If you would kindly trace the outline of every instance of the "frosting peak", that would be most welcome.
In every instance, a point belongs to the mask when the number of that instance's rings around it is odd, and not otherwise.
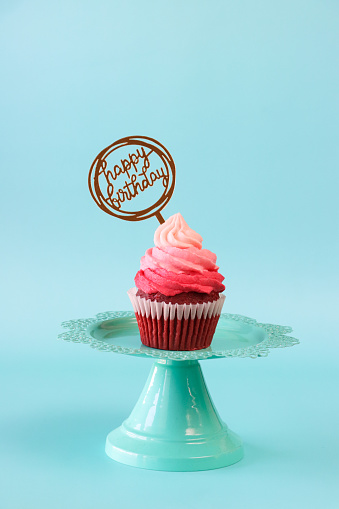
[[[177,213],[170,217],[155,230],[154,239],[155,246],[161,249],[170,246],[180,248],[190,248],[194,247],[202,250],[202,237],[188,226],[181,214]]]

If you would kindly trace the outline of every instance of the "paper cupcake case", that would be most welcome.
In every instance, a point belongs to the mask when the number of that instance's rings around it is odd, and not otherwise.
[[[127,292],[132,303],[138,325],[142,343],[146,346],[163,350],[198,350],[206,348],[210,346],[221,312],[225,298],[221,293],[218,300],[211,302],[207,302],[200,304],[176,304],[152,301],[146,298],[137,296],[137,288],[132,288]]]

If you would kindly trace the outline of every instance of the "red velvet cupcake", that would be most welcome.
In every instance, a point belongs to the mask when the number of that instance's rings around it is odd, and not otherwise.
[[[137,319],[142,343],[146,346],[159,349],[172,350],[197,350],[206,348],[210,346],[225,298],[221,292],[226,288],[221,282],[225,279],[219,272],[216,263],[216,255],[207,250],[202,248],[202,237],[187,226],[181,214],[175,214],[157,229],[154,237],[155,247],[147,250],[141,261],[141,266],[135,278],[136,287],[128,291]]]

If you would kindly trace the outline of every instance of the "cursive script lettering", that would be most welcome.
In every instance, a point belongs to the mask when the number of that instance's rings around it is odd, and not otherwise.
[[[160,223],[164,223],[161,211],[169,201],[173,193],[175,182],[175,165],[173,159],[166,148],[155,139],[144,136],[127,136],[116,141],[101,151],[92,163],[88,178],[90,194],[102,211],[118,218],[130,221],[138,221],[155,216]],[[143,200],[141,193],[146,193]],[[142,210],[137,207],[142,206]]]
[[[121,209],[121,204],[134,198],[138,195],[154,185],[157,181],[161,181],[164,188],[167,188],[169,180],[169,172],[166,167],[150,171],[150,166],[149,156],[153,151],[146,154],[144,147],[136,149],[136,153],[129,154],[127,159],[120,159],[120,164],[115,164],[112,170],[108,170],[106,160],[102,160],[99,170],[99,175],[104,174],[107,184],[107,198],[104,198],[105,202],[118,209]],[[125,177],[124,185],[117,189],[115,183],[116,179],[122,175]]]

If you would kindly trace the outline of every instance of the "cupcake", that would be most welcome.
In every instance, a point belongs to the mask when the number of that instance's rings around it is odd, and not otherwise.
[[[206,249],[202,249],[202,237],[188,226],[180,213],[172,216],[159,226],[154,235],[155,247],[148,249],[141,259],[140,269],[135,276],[135,287],[128,291],[137,320],[142,343],[146,346],[164,350],[200,350],[210,346],[218,322],[225,297],[221,292],[225,290],[223,283],[224,277],[218,272],[219,268],[216,264],[216,255]]]

